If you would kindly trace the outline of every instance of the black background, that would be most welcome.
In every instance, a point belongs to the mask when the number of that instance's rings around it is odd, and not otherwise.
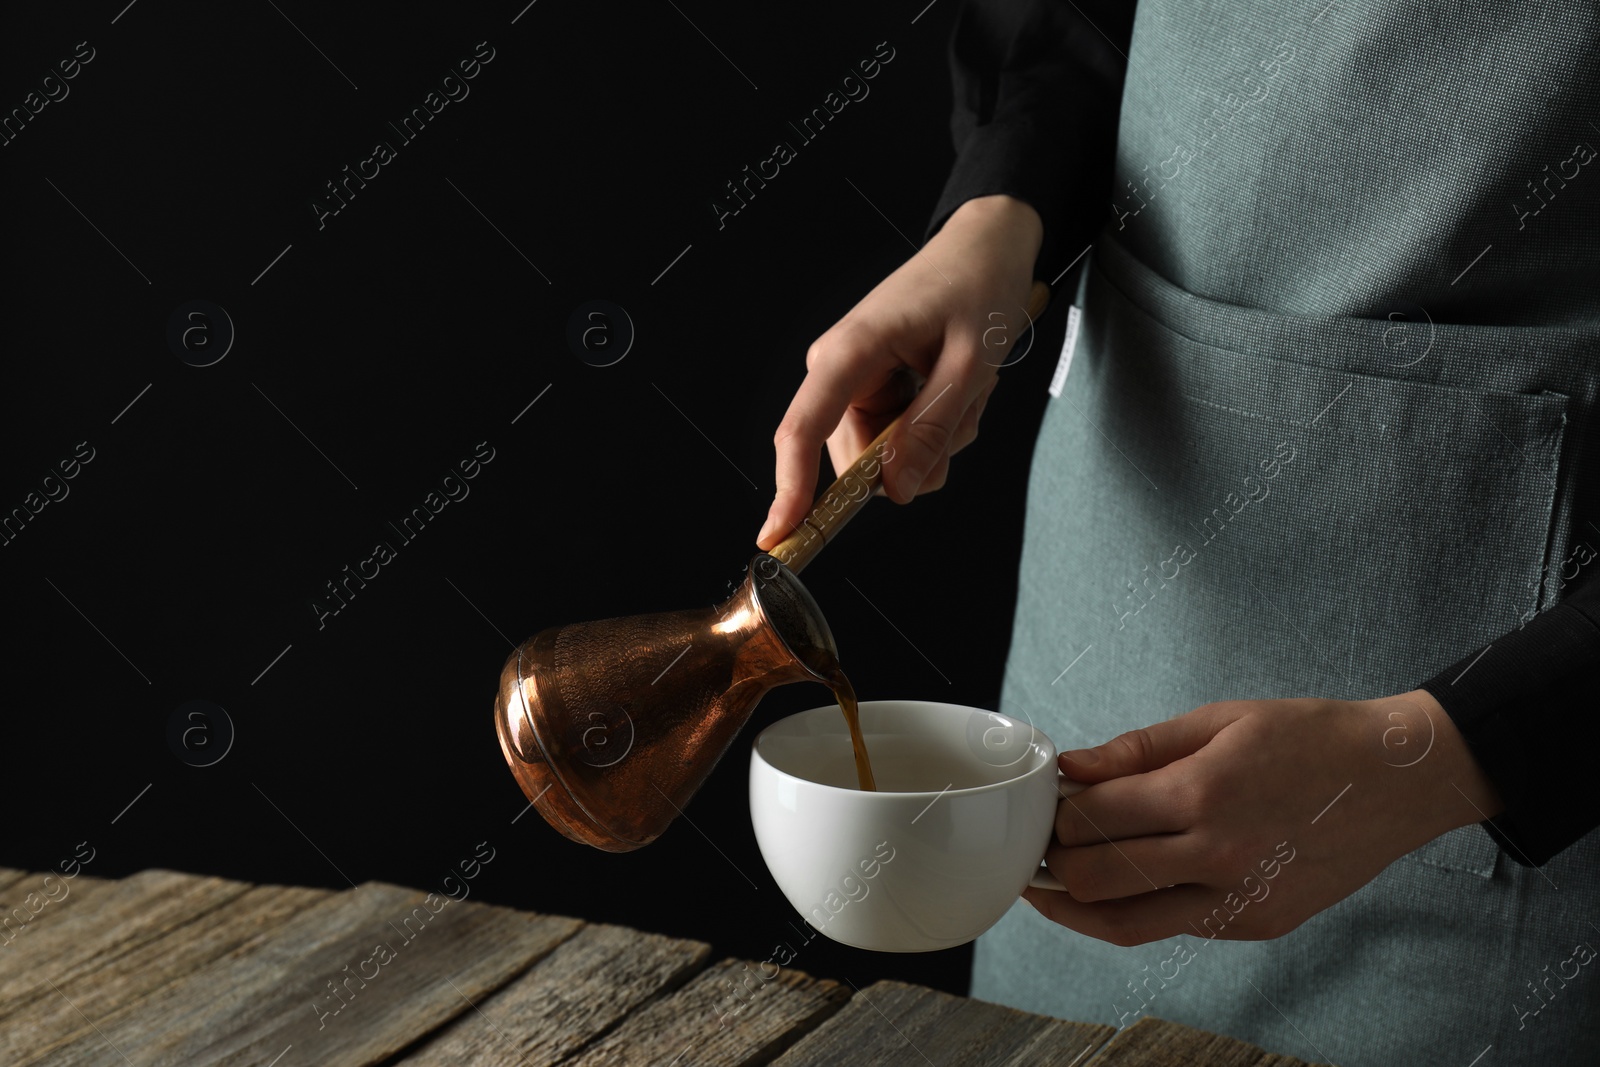
[[[764,960],[798,919],[761,864],[745,802],[747,738],[778,717],[828,700],[820,686],[790,686],[772,693],[683,819],[646,850],[611,856],[566,841],[529,813],[498,749],[489,714],[498,670],[513,641],[560,622],[713,604],[740,574],[773,491],[771,435],[802,375],[805,347],[913,250],[951,162],[946,44],[956,1],[761,9],[707,0],[610,6],[551,0],[377,8],[116,1],[35,9],[0,34],[0,108],[8,112],[83,40],[96,56],[0,155],[8,205],[2,497],[7,514],[85,440],[95,457],[0,553],[6,615],[2,864],[51,869],[85,840],[97,850],[87,873],[111,878],[152,866],[338,889],[373,878],[431,890],[484,840],[496,851],[472,898],[711,941],[719,953]],[[902,508],[880,499],[806,573],[862,699],[911,696],[995,707],[1010,625],[1028,456],[1061,328],[1055,314],[989,405],[982,439],[955,462],[949,488]],[[896,56],[826,130],[720,231],[710,201],[831,90],[884,40]],[[469,88],[319,230],[310,202],[351,166],[482,40],[496,51]],[[860,985],[891,976],[964,992],[970,951],[906,957],[865,953],[816,938],[793,966]],[[622,305],[638,331],[628,356],[609,368],[586,365],[566,343],[568,316],[591,298]],[[169,716],[194,698],[222,705],[238,732],[224,760],[203,769],[182,763],[166,740]],[[226,359],[190,367],[166,343],[169,316],[195,298],[224,306],[238,334]],[[387,529],[484,440],[496,457],[411,545]],[[383,538],[400,554],[320,629],[311,601]]]

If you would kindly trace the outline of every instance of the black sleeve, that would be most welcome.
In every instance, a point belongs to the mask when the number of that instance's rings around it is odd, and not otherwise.
[[[1045,243],[1038,262],[1065,265],[1087,245],[1105,217],[1113,171],[1118,116],[1135,0],[968,0],[959,12],[949,48],[955,104],[950,127],[958,156],[925,234],[931,237],[962,202],[980,196],[1006,193],[1031,204],[1044,220]]]
[[[1600,583],[1590,571],[1600,567],[1594,548],[1583,542],[1559,570],[1575,570],[1561,600],[1514,631],[1473,652],[1421,686],[1438,700],[1463,736],[1476,761],[1497,788],[1506,808],[1483,826],[1508,854],[1526,866],[1540,866],[1600,824],[1600,794],[1594,789],[1593,759],[1600,746],[1600,707],[1596,706],[1600,661]]]

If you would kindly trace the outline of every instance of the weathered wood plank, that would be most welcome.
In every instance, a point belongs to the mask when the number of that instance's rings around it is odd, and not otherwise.
[[[16,977],[27,971],[31,961],[42,957],[35,949],[39,942],[52,940],[50,933],[74,915],[94,911],[85,905],[119,883],[80,874],[71,880],[49,872],[30,872],[23,879],[0,891],[0,1020],[12,1009],[12,999],[17,993]]]
[[[0,1064],[28,1063],[92,1030],[85,1017],[102,1018],[198,971],[201,967],[273,934],[282,923],[331,894],[329,890],[297,887],[261,886],[252,888],[219,907],[193,915],[187,924],[64,980],[55,979],[57,991],[38,981],[46,996],[33,1002],[25,1013],[0,1026]],[[46,964],[36,972],[49,977],[54,969]]]
[[[0,893],[4,893],[7,889],[28,878],[42,879],[43,874],[35,875],[29,871],[14,868],[0,867]]]
[[[23,929],[35,932],[55,923],[51,921],[70,909],[73,903],[94,895],[117,882],[81,874],[69,880],[58,872],[18,872],[22,876],[6,885],[0,885],[0,952],[7,945],[20,945]],[[25,909],[20,914],[30,916],[26,921],[18,917],[17,908]],[[45,882],[47,877],[52,879],[48,887]],[[58,899],[51,900],[52,892]]]
[[[313,1063],[330,1067],[367,1067],[396,1052],[462,1012],[575,933],[582,922],[445,898],[379,883],[370,883],[311,905],[246,951],[236,952],[94,1022],[96,1028],[51,1053],[46,1062],[63,1067],[117,1063],[123,1056],[140,1067],[268,1064],[292,1047],[294,1059],[283,1059],[284,1067]]]
[[[1068,1022],[898,982],[881,981],[854,995],[846,1008],[778,1059],[773,1067],[831,1067],[842,1062],[916,1066],[958,1064],[964,1067],[1021,1067],[1028,1064],[1064,1065],[1080,1063],[1115,1032],[1111,1026]]]
[[[65,881],[67,896],[44,903],[44,874],[0,867],[0,917],[21,906],[30,919],[0,934],[0,1064],[245,1064],[308,1063],[369,1067],[405,1051],[400,1067],[543,1064],[582,1067],[682,1062],[702,1065],[799,1067],[846,1062],[985,1065],[1070,1064],[1074,1067],[1313,1067],[1304,1061],[1165,1020],[1146,1018],[1125,1030],[1061,1021],[901,983],[881,982],[852,997],[848,988],[785,969],[764,980],[763,966],[730,959],[702,971],[710,950],[702,943],[463,902],[376,883],[348,892],[244,884],[153,869],[117,883],[84,875]]]
[[[799,971],[779,970],[769,980],[759,964],[729,958],[697,976],[678,992],[650,1003],[630,1015],[622,1025],[570,1061],[565,1067],[620,1067],[668,1064],[692,1049],[692,1055],[682,1062],[698,1067],[742,1067],[765,1064],[839,1010],[851,992],[833,981],[815,979]]]
[[[1312,1067],[1300,1059],[1267,1052],[1246,1042],[1153,1017],[1145,1017],[1120,1032],[1082,1067],[1176,1067],[1187,1064],[1203,1064],[1207,1067]]]
[[[85,882],[84,875],[63,884],[67,895],[44,909],[6,951],[14,964],[0,973],[0,1025],[15,1017],[30,1017],[37,1001],[60,996],[50,985],[63,986],[133,949],[157,940],[195,917],[243,894],[250,888],[247,883],[148,869],[121,881]],[[50,914],[57,907],[63,909],[59,915]]]
[[[401,1061],[402,1067],[453,1067],[459,1063],[488,1067],[555,1064],[609,1029],[648,1000],[675,989],[703,967],[711,947],[701,942],[678,940],[611,925],[589,925],[504,988],[477,1004],[477,1012],[468,1012]]]

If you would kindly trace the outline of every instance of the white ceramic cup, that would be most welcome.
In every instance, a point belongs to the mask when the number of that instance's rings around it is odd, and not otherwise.
[[[750,772],[750,809],[757,841],[768,868],[789,901],[814,928],[842,943],[869,950],[907,952],[943,949],[970,942],[996,923],[1028,885],[1060,890],[1062,886],[1040,864],[1052,835],[1058,799],[1083,787],[1058,775],[1055,744],[1028,722],[981,709],[925,701],[893,700],[860,703],[861,722],[878,790],[859,791],[848,730],[839,707],[831,705],[799,713],[769,726],[754,740]]]

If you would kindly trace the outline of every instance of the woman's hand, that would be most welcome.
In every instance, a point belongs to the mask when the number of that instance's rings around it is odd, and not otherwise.
[[[950,458],[976,438],[978,422],[1012,339],[1026,331],[1025,308],[1043,227],[1033,207],[1005,195],[970,199],[958,208],[926,246],[878,285],[808,349],[807,374],[775,433],[777,493],[756,544],[768,550],[793,531],[813,505],[821,447],[826,442],[836,471],[844,471],[911,400],[918,380],[925,380],[915,402],[917,413],[889,442],[891,461],[884,466],[884,491],[899,504],[944,485]]]
[[[1233,701],[1207,705],[1172,720],[1119,736],[1097,748],[1061,754],[1060,770],[1089,787],[1061,801],[1046,863],[1068,892],[1027,889],[1023,896],[1046,917],[1088,935],[1126,947],[1184,933],[1249,941],[1281,936],[1371,881],[1387,864],[1443,833],[1497,815],[1503,805],[1449,717],[1429,693],[1419,690],[1398,696],[1358,702],[1312,699]]]

